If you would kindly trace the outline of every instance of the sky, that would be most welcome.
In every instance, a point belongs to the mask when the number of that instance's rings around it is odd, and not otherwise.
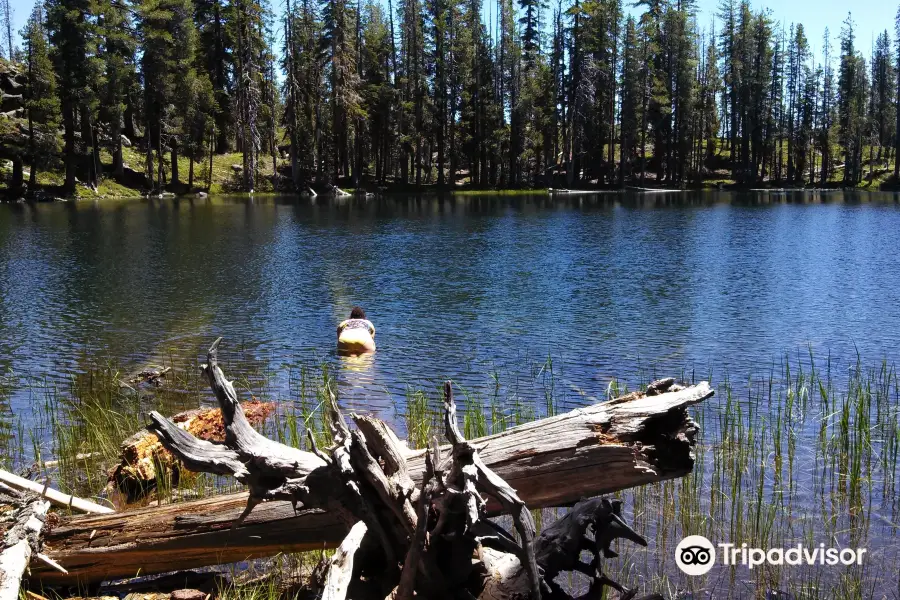
[[[788,26],[792,23],[803,23],[811,48],[817,56],[821,49],[825,27],[829,28],[832,39],[836,40],[849,9],[856,25],[858,49],[868,58],[870,49],[876,35],[887,29],[894,40],[894,18],[897,13],[899,0],[863,0],[849,3],[839,0],[751,0],[754,9],[769,8],[775,20],[783,22]],[[702,28],[707,29],[715,17],[719,0],[698,0],[698,23]],[[21,31],[33,6],[33,0],[10,0],[14,13],[15,32]],[[281,4],[280,0],[269,0],[274,7]],[[493,2],[485,2],[489,7]],[[630,0],[625,0],[626,6]]]

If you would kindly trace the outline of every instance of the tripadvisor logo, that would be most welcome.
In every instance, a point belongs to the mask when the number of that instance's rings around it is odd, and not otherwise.
[[[813,566],[861,565],[867,550],[863,548],[826,548],[824,543],[810,549],[801,544],[788,548],[772,548],[767,550],[749,547],[746,543],[739,546],[733,543],[720,543],[722,565],[730,566],[742,565],[751,570],[765,564],[781,566],[783,565],[794,566],[806,565]],[[675,549],[676,564],[686,575],[699,576],[708,573],[716,563],[716,550],[713,544],[704,536],[692,535],[683,539]]]
[[[683,539],[677,546],[675,550],[676,565],[687,575],[698,576],[708,573],[715,563],[715,549],[713,545],[707,538],[697,535],[691,535]]]

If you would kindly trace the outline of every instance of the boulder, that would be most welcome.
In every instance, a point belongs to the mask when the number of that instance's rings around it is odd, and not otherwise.
[[[19,109],[12,110],[5,112],[0,112],[0,117],[11,119],[22,119],[26,117],[26,112],[24,108],[17,108]]]
[[[16,110],[22,108],[24,105],[23,95],[19,94],[4,94],[0,103],[0,112],[4,112]]]
[[[172,592],[170,596],[171,600],[206,600],[209,596],[208,594],[196,589],[180,589]]]
[[[10,94],[21,93],[21,91],[24,87],[24,82],[17,81],[15,77],[10,74],[6,73],[0,75],[0,89],[6,94]]]

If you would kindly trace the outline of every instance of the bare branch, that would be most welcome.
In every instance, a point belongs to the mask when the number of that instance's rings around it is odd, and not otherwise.
[[[154,424],[148,426],[149,431],[157,436],[164,447],[170,451],[190,470],[196,472],[206,472],[221,475],[231,475],[243,483],[249,483],[250,474],[246,466],[240,459],[238,453],[224,445],[202,440],[190,434],[156,411],[151,411],[149,415]]]
[[[365,522],[359,521],[354,525],[330,560],[330,566],[327,573],[321,600],[345,600],[352,580],[355,554],[359,549],[367,530]]]

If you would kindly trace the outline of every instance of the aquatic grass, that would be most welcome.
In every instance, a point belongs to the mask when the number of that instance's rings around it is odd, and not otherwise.
[[[900,453],[900,379],[895,368],[884,360],[868,369],[859,357],[843,367],[828,354],[819,360],[811,350],[781,357],[760,373],[735,382],[725,372],[716,386],[718,395],[691,410],[699,429],[693,473],[683,478],[618,492],[633,527],[650,541],[649,551],[619,544],[620,557],[604,561],[604,572],[648,592],[721,598],[764,597],[777,591],[798,599],[842,597],[879,600],[888,590],[882,585],[899,559],[893,547],[900,515],[897,493],[897,460]],[[102,467],[117,456],[119,443],[143,424],[146,411],[161,405],[191,407],[210,400],[194,364],[177,363],[167,384],[177,389],[130,389],[122,384],[123,374],[114,364],[97,365],[61,383],[10,376],[0,380],[0,411],[14,389],[32,388],[37,426],[24,430],[21,420],[6,420],[0,442],[10,448],[20,466],[59,458],[59,468],[50,474],[65,489],[97,495],[106,481]],[[559,362],[549,356],[520,378],[489,367],[482,387],[456,385],[466,437],[479,437],[589,402],[584,394],[566,395]],[[671,555],[676,543],[686,534],[704,535],[715,542],[730,541],[765,547],[782,547],[801,542],[811,547],[821,543],[881,547],[882,557],[861,569],[771,568],[753,570],[719,568],[707,577],[685,578],[673,566]],[[291,367],[284,398],[273,373],[238,361],[231,366],[243,392],[278,401],[276,417],[262,427],[276,439],[298,447],[305,447],[307,430],[324,446],[330,442],[323,418],[327,394],[336,392],[341,374],[327,361]],[[393,404],[411,447],[424,447],[434,435],[442,438],[440,381],[412,382]],[[234,481],[203,475],[162,481],[154,502],[172,502],[238,489]],[[606,387],[606,396],[626,394],[630,382],[614,379]],[[73,458],[83,452],[99,452],[100,458],[89,462]],[[642,371],[633,389],[645,387],[651,371]],[[556,518],[550,512],[535,511],[538,523]],[[686,369],[680,378],[693,381],[696,372]]]
[[[463,415],[463,434],[466,439],[472,439],[489,435],[488,426],[484,408],[484,403],[477,391],[471,391],[461,386],[459,386],[463,396],[465,409]]]
[[[408,444],[412,448],[424,448],[429,444],[432,436],[433,412],[429,405],[429,400],[424,390],[408,387],[407,389],[404,415],[406,426]]]

